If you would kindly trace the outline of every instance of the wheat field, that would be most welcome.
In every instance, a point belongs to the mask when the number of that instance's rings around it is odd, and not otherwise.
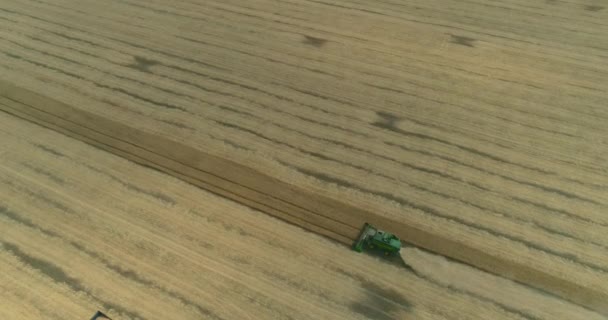
[[[410,268],[386,262],[373,256],[355,254],[348,248],[151,169],[143,167],[83,143],[8,115],[0,114],[2,151],[0,157],[0,310],[2,319],[86,319],[99,309],[115,319],[480,319],[605,319],[600,315],[530,288],[412,248],[404,250],[404,257]]]
[[[608,312],[608,220],[605,215],[608,201],[607,130],[608,12],[599,1],[410,1],[310,0],[146,1],[2,0],[0,10],[0,108],[195,184],[344,243],[349,243],[366,220],[391,230],[410,243],[551,292],[595,310]]]

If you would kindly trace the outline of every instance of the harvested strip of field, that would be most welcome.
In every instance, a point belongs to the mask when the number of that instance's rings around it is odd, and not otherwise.
[[[273,0],[241,1],[111,1],[111,5],[90,1],[5,0],[0,11],[0,70],[5,80],[52,100],[34,98],[5,84],[1,109],[71,130],[84,125],[97,133],[71,132],[81,139],[94,140],[115,152],[142,158],[183,179],[196,179],[206,187],[346,243],[366,219],[394,229],[402,238],[438,252],[551,291],[592,308],[606,311],[608,298],[607,209],[608,195],[606,101],[608,47],[606,9],[582,2],[464,1],[284,1]],[[101,124],[108,120],[149,136],[149,140],[119,133]],[[50,106],[54,99],[91,117],[83,120],[80,113],[63,114]],[[79,123],[62,122],[76,117]],[[136,145],[111,140],[120,138]],[[146,152],[161,153],[156,159]]]
[[[365,255],[357,254],[343,246],[155,171],[140,166],[72,139],[4,114],[0,114],[0,141],[2,145],[0,171],[0,285],[1,314],[6,318],[85,319],[100,308],[116,319],[144,318],[151,319],[259,319],[282,318],[315,319],[398,319],[410,317],[418,319],[604,319],[599,315],[555,297],[548,297],[526,287],[417,251],[405,251],[406,259],[414,271]],[[472,290],[455,283],[444,283],[442,277],[451,273],[484,282],[484,286]],[[530,301],[509,300],[524,294]]]

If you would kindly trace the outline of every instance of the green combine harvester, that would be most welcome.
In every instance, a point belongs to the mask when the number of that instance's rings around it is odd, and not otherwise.
[[[392,234],[378,229],[366,222],[358,238],[353,245],[353,249],[358,252],[361,252],[367,249],[383,252],[385,256],[392,256],[397,254],[401,248],[401,242],[399,238]]]

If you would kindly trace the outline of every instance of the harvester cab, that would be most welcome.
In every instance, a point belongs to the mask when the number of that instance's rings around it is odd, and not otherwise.
[[[372,250],[384,252],[384,255],[390,256],[395,255],[401,250],[401,242],[399,238],[392,234],[385,231],[379,230],[375,227],[367,223],[366,222],[359,236],[353,245],[353,249],[358,252],[361,252],[365,250]]]

